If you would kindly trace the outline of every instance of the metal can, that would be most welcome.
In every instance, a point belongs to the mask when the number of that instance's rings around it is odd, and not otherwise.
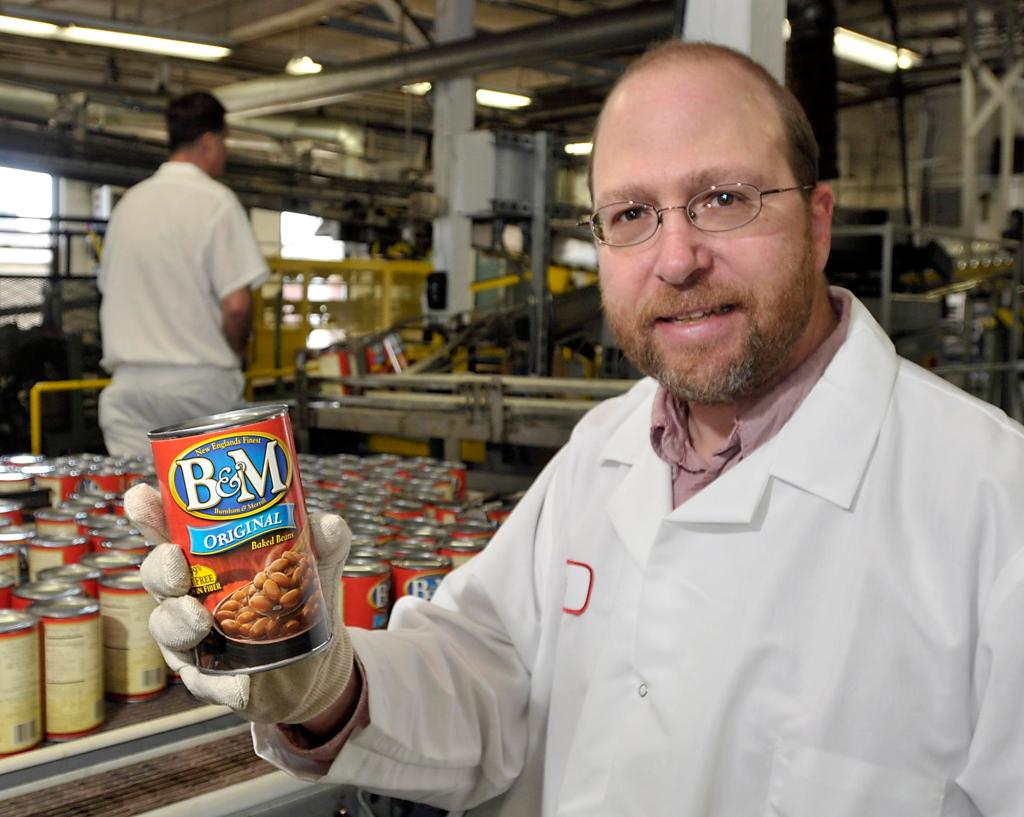
[[[124,471],[119,469],[103,468],[83,473],[80,478],[79,493],[90,493],[100,495],[111,493],[121,493],[124,489]]]
[[[72,539],[54,538],[45,538],[41,536],[37,536],[28,543],[27,550],[28,571],[29,581],[35,581],[40,571],[46,568],[79,562],[84,555],[90,551],[88,539],[81,537]]]
[[[0,574],[9,576],[15,585],[20,584],[21,572],[21,560],[20,547],[12,544],[11,545],[0,542]],[[1,607],[10,605],[0,605]]]
[[[11,595],[12,589],[15,585],[15,580],[9,573],[0,572],[0,609],[11,608]]]
[[[0,471],[0,495],[23,493],[32,490],[34,484],[33,477],[20,471]]]
[[[33,604],[28,611],[39,619],[42,631],[44,679],[44,730],[47,740],[58,741],[70,740],[98,730],[104,718],[101,629],[98,602],[94,599],[81,597],[57,599]]]
[[[0,609],[0,756],[21,752],[37,745],[42,739],[42,689],[40,675],[40,642],[37,619],[30,614],[7,609]]]
[[[8,454],[0,455],[0,465],[16,469],[24,466],[44,464],[46,460],[46,456],[40,454],[22,453],[12,453]]]
[[[385,629],[387,625],[391,592],[391,580],[390,569],[385,562],[375,559],[358,558],[352,558],[345,564],[342,576],[341,611],[344,623],[348,626],[366,629]]]
[[[212,613],[215,627],[196,649],[196,664],[203,671],[213,673],[255,672],[289,663],[324,648],[331,639],[331,624],[320,590],[287,406],[277,405],[236,410],[149,432],[171,541],[181,545],[192,570],[192,592]]]
[[[144,558],[156,545],[148,541],[140,534],[136,532],[121,536],[101,539],[95,548],[95,552],[110,551],[141,554]]]
[[[462,540],[478,540],[489,541],[493,535],[495,530],[494,526],[489,523],[460,520],[450,531],[450,535],[453,539]]]
[[[11,608],[17,610],[27,610],[33,603],[44,602],[67,597],[84,596],[84,591],[81,586],[63,581],[47,580],[40,580],[24,583],[12,589],[11,594]]]
[[[14,525],[21,525],[24,523],[23,506],[22,502],[12,501],[4,501],[0,503],[0,518],[7,519]]]
[[[131,702],[143,701],[159,695],[166,689],[168,669],[157,644],[148,630],[148,620],[157,603],[144,589],[138,572],[124,572],[100,578],[99,595],[103,640],[104,685],[107,696],[113,699]]]
[[[58,468],[44,475],[36,477],[36,485],[41,488],[48,488],[51,493],[51,505],[55,507],[65,500],[78,489],[81,472],[70,468]]]
[[[451,561],[454,569],[467,562],[484,550],[486,542],[482,540],[459,540],[451,539],[440,545],[437,549],[438,554],[448,557]]]
[[[120,572],[132,571],[138,568],[144,559],[144,555],[131,552],[103,551],[89,553],[83,556],[80,563],[86,566],[99,568],[105,576]]]
[[[407,595],[430,601],[444,577],[452,570],[451,560],[445,556],[425,555],[394,559],[391,563],[392,582],[394,602]]]
[[[85,514],[78,510],[48,509],[36,510],[34,517],[36,532],[40,537],[51,538],[74,539],[80,535],[80,526],[86,519]]]
[[[455,496],[460,499],[465,497],[467,486],[467,468],[466,463],[459,461],[442,461],[439,465],[451,476],[455,479]]]
[[[52,580],[80,586],[85,594],[94,598],[98,598],[99,586],[99,580],[104,574],[100,568],[80,563],[73,563],[42,569],[38,575],[38,581],[47,581]]]

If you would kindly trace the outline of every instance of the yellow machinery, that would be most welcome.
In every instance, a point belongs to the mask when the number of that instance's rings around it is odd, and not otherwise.
[[[249,351],[249,368],[255,370],[293,366],[296,352],[307,348],[311,333],[319,332],[327,342],[378,332],[403,320],[422,314],[422,297],[426,276],[433,269],[429,261],[377,259],[353,259],[331,262],[268,258],[272,275],[255,294],[254,322]]]

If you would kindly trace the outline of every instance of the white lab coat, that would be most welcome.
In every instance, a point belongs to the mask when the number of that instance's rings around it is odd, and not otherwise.
[[[353,632],[353,642],[366,668],[372,724],[348,742],[328,771],[291,754],[270,726],[253,729],[259,754],[301,776],[319,776],[478,815],[539,817],[1007,817],[1024,813],[1024,433],[1004,415],[896,356],[891,343],[863,306],[854,300],[848,338],[798,411],[775,437],[680,507],[672,510],[669,471],[648,443],[654,383],[648,380],[589,413],[482,555],[450,576],[432,604],[402,601],[387,633]]]

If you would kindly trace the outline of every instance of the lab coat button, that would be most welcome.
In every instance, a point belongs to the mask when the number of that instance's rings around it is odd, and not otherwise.
[[[641,683],[638,688],[638,693],[641,698],[646,697],[648,693],[648,688],[645,683]]]

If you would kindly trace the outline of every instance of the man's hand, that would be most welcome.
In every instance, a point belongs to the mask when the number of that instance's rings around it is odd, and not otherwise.
[[[333,619],[333,641],[319,653],[277,669],[252,674],[224,675],[202,674],[195,665],[190,652],[211,630],[212,618],[208,610],[189,593],[191,572],[180,547],[169,542],[159,493],[146,484],[131,488],[125,496],[125,512],[150,540],[162,542],[146,557],[141,569],[143,586],[160,602],[150,617],[150,629],[172,671],[178,672],[185,686],[200,700],[228,706],[249,720],[268,723],[301,723],[321,713],[337,700],[353,673],[353,652],[348,635],[340,619],[339,596],[341,574],[351,541],[351,533],[341,516],[315,513],[309,521],[318,557],[318,568],[325,604]]]

